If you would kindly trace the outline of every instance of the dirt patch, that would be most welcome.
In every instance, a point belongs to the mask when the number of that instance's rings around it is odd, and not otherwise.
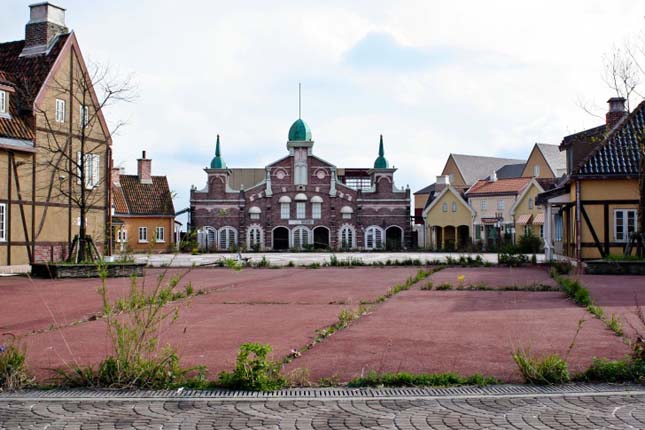
[[[520,288],[543,285],[554,288],[558,288],[554,280],[550,278],[547,268],[541,267],[521,267],[517,268],[507,267],[452,267],[439,271],[432,275],[431,279],[435,287],[444,284],[450,284],[455,288],[461,285],[465,287],[474,286],[480,286],[490,288],[497,288],[516,287]],[[458,279],[463,275],[463,280]]]

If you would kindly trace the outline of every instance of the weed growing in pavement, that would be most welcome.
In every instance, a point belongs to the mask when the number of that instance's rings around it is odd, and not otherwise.
[[[205,367],[184,368],[180,366],[178,354],[171,346],[159,347],[159,332],[166,323],[171,324],[178,318],[179,308],[166,309],[165,305],[172,300],[176,287],[184,275],[171,278],[168,285],[164,285],[165,272],[159,277],[155,286],[149,290],[144,289],[144,281],[139,285],[136,278],[131,278],[131,287],[128,297],[120,301],[111,302],[108,296],[106,268],[100,268],[101,284],[99,291],[103,307],[103,317],[106,323],[107,333],[113,348],[112,354],[105,359],[95,368],[75,365],[68,369],[57,369],[56,383],[64,387],[98,387],[128,389],[164,389],[182,386],[199,388],[206,385],[206,371]]]
[[[221,372],[216,383],[219,387],[238,390],[261,391],[269,391],[278,390],[286,386],[287,382],[280,372],[281,366],[279,362],[271,361],[267,357],[272,350],[271,345],[264,345],[256,343],[244,343],[240,348],[237,358],[235,368],[233,372]]]
[[[314,262],[304,266],[305,268],[312,269],[318,269],[322,267],[320,263],[316,262]]]
[[[241,271],[243,267],[242,263],[239,261],[235,259],[231,258],[227,258],[223,260],[223,265],[226,267],[235,271]]]
[[[332,387],[340,385],[340,379],[337,374],[333,374],[332,376],[328,377],[323,377],[319,379],[318,386],[321,387]]]
[[[309,369],[305,368],[297,368],[288,373],[287,378],[287,385],[290,387],[310,387],[313,385],[310,379],[310,373]]]
[[[452,290],[453,288],[454,287],[450,284],[448,283],[444,283],[439,285],[436,287],[436,290],[443,291],[448,290]]]
[[[0,392],[5,391],[19,390],[33,385],[34,381],[25,363],[26,355],[26,350],[24,346],[20,345],[18,340],[15,335],[7,333],[2,336],[9,340],[4,343],[0,344]]]
[[[329,262],[324,263],[325,266],[334,267],[345,267],[362,266],[366,265],[362,259],[355,257],[349,257],[345,259],[339,259],[335,254],[331,254]]]
[[[294,262],[290,260],[287,265],[286,267],[290,267],[291,268],[295,267],[295,266]]]
[[[629,356],[621,360],[611,360],[600,358],[594,358],[591,365],[586,371],[575,377],[575,381],[594,382],[617,383],[635,382],[640,383],[645,382],[645,361],[634,359]]]
[[[568,383],[571,378],[569,372],[567,362],[557,354],[551,354],[541,358],[533,356],[530,351],[517,348],[512,356],[522,375],[527,383],[543,385]]]
[[[271,263],[269,261],[266,257],[267,256],[262,256],[262,258],[259,262],[255,263],[255,267],[258,268],[266,268],[271,267]]]
[[[365,376],[359,377],[352,380],[348,383],[348,387],[406,387],[410,386],[433,387],[443,387],[467,385],[472,385],[483,386],[497,384],[500,382],[495,378],[483,376],[479,374],[463,377],[455,373],[421,374],[413,374],[405,372],[389,373],[380,373],[375,371],[371,371]]]
[[[420,290],[429,291],[433,289],[433,283],[432,281],[428,281],[426,284],[420,287]]]
[[[623,336],[624,333],[622,328],[622,324],[620,320],[621,319],[615,316],[617,315],[612,315],[610,319],[609,320],[605,320],[606,325],[618,336]]]

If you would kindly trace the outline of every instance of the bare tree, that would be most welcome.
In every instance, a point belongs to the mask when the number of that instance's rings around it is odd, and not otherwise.
[[[64,79],[55,79],[51,88],[57,100],[55,110],[38,107],[37,113],[42,119],[47,132],[46,142],[41,142],[39,146],[47,154],[38,158],[37,169],[49,176],[49,181],[41,185],[39,192],[46,193],[48,200],[53,198],[65,201],[78,210],[78,232],[70,244],[68,259],[75,262],[93,261],[101,256],[87,230],[87,217],[90,210],[101,207],[109,211],[109,198],[111,155],[109,144],[111,137],[125,124],[122,120],[115,122],[109,130],[102,114],[106,108],[120,102],[131,102],[134,96],[134,88],[130,78],[114,78],[111,74],[108,66],[91,65],[88,69],[73,67],[68,76]],[[42,216],[39,232],[44,224],[45,215]]]

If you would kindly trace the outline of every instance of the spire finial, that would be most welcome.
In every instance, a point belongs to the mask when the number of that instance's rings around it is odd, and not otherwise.
[[[384,156],[384,151],[383,136],[381,133],[380,137],[379,150],[379,155],[375,161],[374,164],[374,168],[381,169],[385,169],[389,168],[389,164],[387,160]]]
[[[299,103],[298,110],[299,108],[298,118],[301,119],[301,83],[299,83]]]
[[[216,151],[215,155],[218,157],[221,156],[220,147],[220,136],[221,135],[217,134],[216,147]]]
[[[384,147],[383,140],[383,136],[381,133],[380,137],[379,152],[379,156],[382,157],[384,156]]]

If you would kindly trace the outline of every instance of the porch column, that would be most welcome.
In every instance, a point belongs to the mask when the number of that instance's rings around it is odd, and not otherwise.
[[[456,226],[455,229],[455,238],[454,249],[457,250],[458,248],[458,238],[459,240],[458,233],[458,226]]]
[[[441,226],[443,227],[440,227],[442,232],[441,237],[441,248],[442,250],[445,249],[445,227]]]
[[[544,235],[545,249],[545,257],[546,261],[550,261],[553,259],[552,238],[552,209],[551,204],[547,201],[545,205]]]

